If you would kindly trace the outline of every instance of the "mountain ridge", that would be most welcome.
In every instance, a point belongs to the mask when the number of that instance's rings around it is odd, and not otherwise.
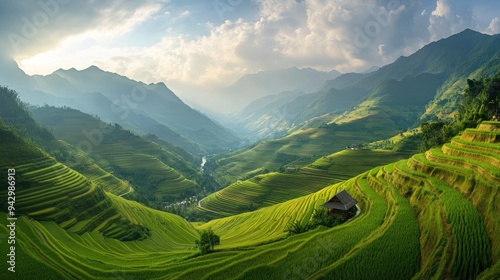
[[[333,70],[326,72],[320,71],[310,68],[304,68],[293,67],[285,69],[262,71],[255,73],[246,74],[232,84],[222,89],[218,95],[219,105],[219,110],[227,111],[226,107],[233,108],[230,113],[236,113],[251,102],[255,100],[269,95],[278,94],[285,91],[296,91],[311,92],[315,90],[328,79],[339,76],[340,72]]]
[[[318,91],[310,94],[308,100],[300,99],[280,105],[253,117],[256,121],[248,126],[258,133],[264,127],[279,127],[286,132],[292,132],[302,127],[302,122],[328,114],[331,121],[338,119],[337,113],[348,112],[370,98],[370,94],[386,80],[391,79],[400,81],[409,76],[417,76],[423,74],[444,75],[445,78],[435,92],[433,98],[417,110],[420,115],[415,121],[426,120],[435,116],[450,117],[457,108],[459,97],[467,79],[479,76],[491,76],[500,70],[500,35],[488,35],[467,29],[461,32],[429,44],[409,56],[402,56],[393,62],[369,73],[346,73],[324,83]],[[290,112],[292,107],[298,113],[286,115],[281,114],[281,119],[272,121],[276,112]],[[352,98],[342,106],[340,100],[356,96],[356,98]],[[347,92],[342,96],[333,94],[339,91]],[[250,115],[239,118],[242,122]]]
[[[115,73],[104,71],[94,65],[83,70],[70,69],[66,70],[60,69],[48,75],[39,75],[27,76],[12,59],[8,59],[12,68],[2,71],[18,73],[20,78],[12,78],[13,82],[9,80],[10,75],[0,77],[0,81],[19,91],[23,101],[36,105],[42,105],[67,106],[101,116],[106,120],[118,123],[140,134],[157,133],[164,139],[198,154],[217,151],[237,146],[239,142],[238,138],[226,129],[187,105],[168,88],[164,83],[148,84],[135,81]],[[168,135],[174,135],[168,130],[171,130],[185,138],[169,139]],[[89,98],[93,93],[95,97],[101,93],[101,102]],[[147,119],[148,126],[140,124]],[[107,108],[102,107],[107,104]]]

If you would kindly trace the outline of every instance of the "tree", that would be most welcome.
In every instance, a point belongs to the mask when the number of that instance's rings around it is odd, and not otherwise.
[[[449,121],[425,122],[421,124],[422,136],[422,141],[421,150],[425,151],[433,147],[437,147],[445,143],[465,129],[477,127],[482,121],[489,120],[499,113],[500,103],[500,71],[494,78],[485,78],[473,80],[467,79],[467,88],[464,90],[462,98],[458,108],[458,113],[453,121]]]
[[[214,251],[215,246],[220,244],[220,237],[216,234],[213,232],[211,228],[207,229],[209,230],[204,230],[200,231],[200,239],[195,241],[196,246],[200,249],[201,254],[207,254]]]
[[[445,127],[446,123],[442,121],[436,122],[425,122],[421,124],[422,138],[421,151],[425,151],[433,147],[439,146],[445,143],[447,139],[444,138],[444,133],[443,128]]]
[[[470,127],[474,127],[482,121],[491,119],[493,115],[498,114],[498,109],[500,106],[500,71],[496,76],[490,79],[467,80],[468,87],[464,90],[463,99],[459,107],[458,113],[459,121],[464,124],[465,128]]]

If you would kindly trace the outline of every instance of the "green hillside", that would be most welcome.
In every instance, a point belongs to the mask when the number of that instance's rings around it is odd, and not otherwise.
[[[57,160],[75,170],[94,182],[97,186],[107,192],[110,192],[116,195],[123,195],[134,191],[134,188],[131,183],[118,177],[102,168],[92,159],[85,153],[66,142],[62,140],[55,140],[45,144],[44,149]]]
[[[349,279],[362,277],[368,270],[373,278],[382,279],[397,270],[401,279],[408,279],[415,275],[419,278],[439,277],[458,279],[471,279],[489,267],[482,275],[486,279],[496,279],[500,274],[498,236],[500,221],[498,216],[500,205],[497,200],[500,178],[498,173],[500,150],[498,138],[500,134],[500,123],[488,123],[477,130],[469,130],[441,150],[436,149],[387,166],[376,168],[353,179],[324,189],[315,194],[251,212],[212,221],[200,228],[210,228],[221,234],[221,249],[239,244],[254,245],[285,237],[284,229],[290,221],[298,220],[304,222],[309,219],[313,209],[338,190],[347,189],[357,200],[361,201],[362,215],[351,223],[322,232],[321,230],[294,237],[302,241],[290,238],[271,245],[258,246],[250,253],[242,253],[224,268],[222,262],[202,270],[208,272],[217,269],[209,275],[215,276],[219,272],[247,279],[265,275],[272,279],[296,273],[301,278],[307,277],[332,279],[347,274]],[[448,148],[462,145],[469,150],[468,154]]]
[[[70,232],[80,233],[99,228],[104,235],[122,239],[145,237],[140,226],[137,226],[138,232],[128,235],[126,228],[135,226],[121,216],[112,205],[111,201],[106,197],[103,191],[87,178],[62,164],[19,136],[7,127],[0,123],[2,138],[2,153],[20,151],[13,156],[3,157],[0,163],[1,170],[14,170],[10,178],[14,177],[15,183],[15,191],[9,194],[15,196],[14,204],[8,206],[15,206],[12,211],[17,215],[22,215],[33,219],[54,221]],[[2,192],[0,196],[2,200],[1,205],[3,209],[7,209],[7,192]],[[117,229],[110,236],[105,232],[111,227]],[[8,176],[2,175],[6,182]]]
[[[218,165],[216,172],[221,185],[229,184],[239,179],[249,178],[266,171],[275,171],[284,166],[303,166],[320,157],[340,151],[353,144],[369,143],[381,139],[386,139],[400,132],[400,128],[391,125],[391,117],[388,113],[377,109],[372,115],[360,117],[339,125],[334,123],[321,125],[316,127],[299,130],[283,138],[261,142],[252,147],[221,156],[217,160]]]
[[[300,129],[283,138],[259,143],[255,147],[232,154],[218,161],[220,165],[217,172],[221,178],[234,179],[239,173],[244,178],[257,174],[265,169],[274,170],[284,165],[305,164],[320,157],[342,150],[347,146],[375,141],[388,138],[409,128],[417,126],[417,121],[424,112],[424,105],[431,101],[440,85],[444,79],[442,74],[422,74],[417,76],[407,76],[400,81],[392,80],[385,80],[379,84],[364,97],[364,101],[344,113],[334,112],[334,107],[330,103],[338,102],[342,104],[342,95],[334,97],[337,91],[333,90],[323,97],[334,98],[329,101],[325,99],[317,100],[316,104],[303,112],[301,122],[314,115],[307,114],[308,111],[327,113],[326,108],[329,108],[332,113],[303,123]],[[355,99],[363,99],[358,94]],[[221,181],[226,184],[232,181]],[[341,91],[345,96],[346,92]]]
[[[123,194],[129,191],[131,188],[130,184],[116,177],[98,166],[84,153],[75,148],[64,141],[56,139],[46,128],[42,127],[34,121],[25,104],[20,101],[17,92],[4,87],[0,87],[0,117],[5,123],[13,128],[18,133],[25,138],[29,139],[34,143],[41,147],[48,153],[61,162],[68,164],[73,168],[88,178],[94,181],[96,185],[104,190],[117,194]],[[23,154],[23,151],[18,151],[13,155]],[[13,157],[10,153],[4,157]],[[73,163],[78,162],[78,164]]]
[[[369,273],[372,279],[386,279],[387,275],[397,274],[400,279],[420,278],[495,279],[500,276],[499,204],[497,200],[500,177],[500,122],[485,122],[476,129],[469,129],[441,149],[434,149],[406,160],[373,169],[349,180],[326,187],[315,193],[250,212],[211,221],[198,226],[199,230],[212,228],[221,238],[221,244],[214,253],[198,257],[193,243],[197,236],[196,230],[180,217],[146,208],[136,203],[102,192],[82,176],[33,148],[5,127],[1,133],[23,150],[42,157],[33,164],[29,158],[2,161],[2,169],[15,167],[18,184],[17,250],[19,258],[16,277],[33,277],[101,279],[106,278],[231,279],[245,279],[262,278],[270,279],[297,278],[330,279],[339,277],[360,278]],[[330,229],[323,227],[287,238],[286,227],[292,222],[308,223],[315,209],[337,192],[346,189],[359,203],[361,214],[351,222]],[[135,231],[146,235],[134,241],[120,241],[117,234],[124,240]],[[0,231],[8,233],[3,212]],[[83,211],[70,205],[93,205]],[[126,221],[133,226],[122,226]],[[2,269],[6,269],[7,263],[2,263]],[[2,193],[1,201],[7,201]],[[95,215],[86,215],[95,210]]]
[[[46,129],[38,125],[33,119],[27,109],[27,104],[23,103],[20,99],[17,92],[6,87],[0,86],[0,119],[7,125],[13,128],[22,136],[40,144],[44,144],[51,141],[55,140],[55,137]]]
[[[257,115],[241,116],[242,127],[259,136],[275,137],[301,129],[318,126],[317,121],[309,121],[319,117],[325,123],[333,122],[340,123],[353,119],[370,118],[401,130],[417,127],[422,120],[453,117],[458,107],[467,79],[492,76],[500,71],[500,35],[487,35],[469,29],[446,38],[429,44],[407,57],[400,57],[394,62],[368,74],[347,73],[325,83],[319,91],[287,100],[283,99],[281,103],[268,107],[266,111],[258,110]]]
[[[130,181],[135,187],[136,191],[143,195],[152,195],[157,197],[187,195],[198,187],[197,183],[184,177],[194,178],[197,172],[193,164],[185,160],[182,156],[177,154],[178,148],[169,150],[165,143],[163,146],[142,138],[122,129],[119,125],[109,125],[93,117],[76,110],[68,108],[44,107],[32,109],[33,118],[50,129],[54,135],[86,153],[98,166],[110,173]],[[187,159],[194,161],[195,157],[191,156]],[[154,196],[149,200],[155,200]],[[188,154],[183,151],[183,155]]]
[[[327,186],[353,177],[379,165],[394,162],[411,156],[413,152],[397,152],[382,150],[344,150],[321,158],[306,166],[298,168],[295,172],[287,173],[282,171],[259,175],[247,180],[235,182],[223,189],[204,198],[199,204],[202,211],[215,212],[225,216],[237,214],[272,205],[315,192]]]
[[[149,255],[148,260],[152,259],[155,252],[159,255],[166,251],[177,249],[176,253],[171,254],[167,257],[156,257],[163,261],[169,257],[187,255],[191,254],[188,249],[197,237],[196,231],[183,219],[177,216],[153,210],[133,202],[105,193],[90,180],[58,162],[30,143],[21,138],[0,120],[0,132],[2,143],[0,155],[0,168],[14,170],[15,186],[15,215],[18,219],[16,223],[16,247],[18,259],[17,279],[26,279],[36,277],[46,277],[43,279],[92,277],[99,278],[98,274],[92,274],[103,269],[94,266],[97,258],[119,261],[119,257],[110,259],[110,255],[134,254],[139,264],[141,251],[148,251],[153,255]],[[3,210],[0,214],[2,237],[7,231],[7,215]],[[79,268],[74,263],[78,261],[93,263],[91,272]],[[2,192],[0,205],[2,209],[7,209],[7,192]],[[113,276],[114,271],[103,271],[102,275]],[[85,261],[86,254],[95,258],[91,261]],[[107,249],[111,249],[100,255],[95,252]],[[2,246],[2,254],[7,255],[6,247]],[[2,269],[6,269],[6,263],[2,262]],[[1,176],[7,183],[7,176]]]

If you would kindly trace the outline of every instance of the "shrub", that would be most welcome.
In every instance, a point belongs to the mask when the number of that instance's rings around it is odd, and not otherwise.
[[[308,223],[304,225],[301,224],[300,221],[295,221],[291,223],[290,223],[285,230],[286,233],[287,231],[289,236],[306,232],[307,231],[310,229],[310,224]]]
[[[211,228],[207,229],[209,230],[202,230],[200,233],[200,239],[195,241],[196,246],[200,249],[201,254],[207,254],[214,251],[215,246],[220,244],[220,237],[216,234],[213,232]]]

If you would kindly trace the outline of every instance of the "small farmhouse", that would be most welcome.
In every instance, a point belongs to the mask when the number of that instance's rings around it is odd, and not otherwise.
[[[321,206],[323,206],[329,209],[329,212],[346,211],[347,211],[357,204],[356,200],[350,196],[348,192],[344,190],[341,191],[334,196],[328,201]]]
[[[297,168],[293,167],[286,167],[285,172],[288,173],[293,173],[297,171]]]

